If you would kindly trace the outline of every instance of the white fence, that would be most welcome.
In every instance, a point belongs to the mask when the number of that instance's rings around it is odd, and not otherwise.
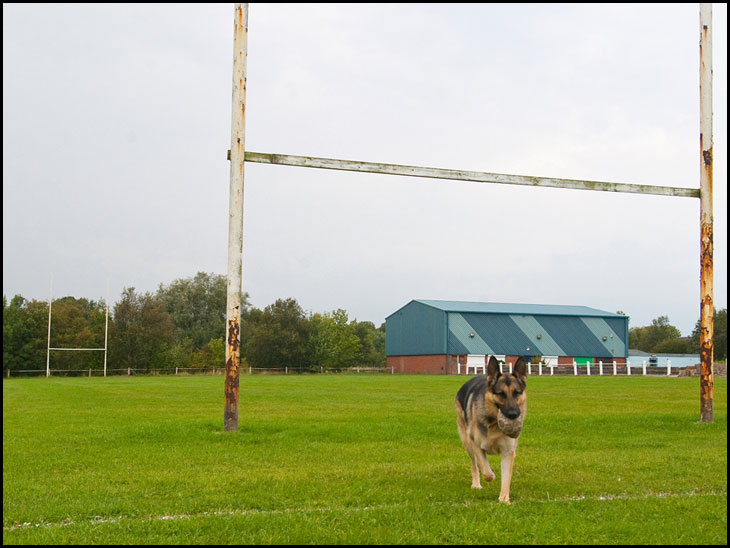
[[[589,376],[596,375],[600,376],[609,375],[616,376],[620,374],[646,376],[650,374],[656,375],[661,374],[669,376],[673,373],[671,360],[667,360],[662,364],[651,364],[649,360],[636,361],[626,360],[626,363],[619,363],[615,360],[605,361],[600,360],[596,363],[588,364],[583,363],[579,364],[573,359],[572,370],[574,376],[584,375]],[[537,364],[528,363],[528,376],[536,373],[540,376],[544,375],[549,369],[549,375],[554,376],[556,368],[562,372],[570,369],[570,365],[558,365],[557,357],[553,357]],[[506,371],[513,372],[513,363],[500,360],[500,374]],[[469,369],[474,368],[476,374],[477,370],[473,365],[478,357],[470,355],[471,361],[467,360],[465,373],[469,375]],[[457,374],[462,375],[462,363],[458,360]],[[677,374],[684,367],[674,367],[674,373]]]
[[[224,373],[225,369],[221,367],[185,368],[175,368],[174,372],[170,369],[142,369],[128,368],[118,369],[107,368],[107,373],[115,374],[119,376],[147,375],[177,375],[189,372],[205,374],[219,375]],[[87,368],[89,369],[53,369],[13,370],[7,369],[5,372],[5,377],[10,378],[12,374],[19,374],[23,375],[32,374],[44,374],[48,377],[53,376],[106,376],[103,369]]]
[[[342,368],[336,369],[320,367],[306,368],[284,367],[258,368],[248,367],[248,374],[265,373],[291,374],[314,373],[394,373],[390,368],[370,366],[357,366],[350,368]],[[212,367],[190,368],[177,367],[173,370],[169,369],[140,369],[130,368],[118,369],[107,368],[108,373],[119,376],[131,376],[140,375],[149,376],[172,375],[204,374],[211,375],[225,375],[225,367]],[[50,369],[14,370],[6,369],[4,374],[7,379],[13,375],[28,376],[32,374],[51,376],[104,376],[104,370],[89,368],[87,369]]]

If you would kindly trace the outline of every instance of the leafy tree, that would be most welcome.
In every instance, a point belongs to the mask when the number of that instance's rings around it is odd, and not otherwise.
[[[160,284],[157,296],[165,304],[176,329],[176,337],[179,342],[186,338],[191,339],[195,350],[201,349],[212,339],[226,337],[226,321],[227,281],[225,276],[210,273],[198,272],[195,276],[174,281],[167,286]],[[242,307],[245,311],[249,306],[247,292],[242,299]]]
[[[202,348],[194,352],[192,359],[192,367],[197,368],[207,368],[212,367],[221,368],[225,367],[225,353],[226,349],[223,337],[212,339]]]
[[[248,355],[248,344],[261,322],[263,311],[254,307],[253,307],[243,309],[240,319],[241,352],[242,359]],[[225,340],[224,342],[224,356],[225,354]]]
[[[251,366],[259,368],[277,367],[308,368],[313,364],[310,338],[313,328],[295,299],[279,299],[273,304],[266,307],[262,313],[257,326],[248,341],[246,351],[246,359]]]
[[[3,300],[3,368],[13,371],[22,370],[45,369],[47,340],[47,329],[48,315],[47,302],[33,300],[28,301],[20,295],[15,295],[9,303],[4,295]]]
[[[225,339],[226,277],[199,272],[195,276],[176,280],[167,285],[160,284],[156,294],[136,292],[133,287],[124,289],[109,318],[109,364],[112,369],[160,370],[174,371],[176,367],[225,367]],[[315,366],[342,368],[357,365],[385,365],[385,323],[378,328],[371,322],[350,321],[345,310],[305,315],[295,299],[280,299],[263,310],[251,307],[245,293],[241,313],[242,363],[258,367],[287,367],[305,369]],[[43,369],[45,365],[48,310],[46,302],[25,299],[17,294],[10,301],[3,296],[3,365],[6,370]],[[52,346],[72,348],[102,348],[104,344],[105,305],[102,301],[64,297],[53,302]],[[80,370],[103,367],[102,353],[60,353],[51,354],[52,369]]]
[[[164,303],[150,293],[138,294],[132,286],[123,290],[121,300],[114,306],[114,329],[110,331],[110,357],[116,368],[130,368],[148,371],[155,364],[166,363],[168,368],[171,365],[160,356],[169,350],[175,342],[174,326]]]
[[[629,347],[647,352],[656,352],[656,347],[661,343],[668,340],[677,339],[681,337],[681,332],[675,327],[669,324],[669,318],[666,316],[660,316],[652,321],[652,325],[644,327],[631,328],[629,332]]]
[[[158,352],[153,357],[151,364],[151,369],[160,369],[167,372],[175,372],[176,368],[186,368],[197,367],[193,364],[194,352],[191,338],[185,338],[181,340],[163,344]]]
[[[28,300],[17,294],[9,304],[4,297],[3,324],[3,355],[4,367],[12,370],[33,369],[45,369],[47,351],[48,319],[48,303],[44,301]],[[51,346],[61,348],[103,348],[106,313],[105,303],[82,298],[64,297],[53,301],[51,325]],[[77,370],[90,368],[99,369],[103,366],[103,354],[99,352],[64,352],[50,351],[50,365],[52,370]]]
[[[713,338],[714,344],[714,357],[719,361],[727,361],[727,309],[723,308],[715,313],[714,320],[714,334]]]
[[[727,361],[727,309],[724,308],[719,310],[715,310],[714,319],[713,348],[714,360],[719,361]],[[699,353],[700,349],[700,320],[698,320],[690,337],[693,345],[693,352]]]
[[[694,353],[692,341],[690,337],[680,337],[682,338],[668,339],[663,341],[656,345],[652,351],[654,353],[677,354],[690,354]]]
[[[328,369],[350,367],[356,364],[361,352],[362,346],[353,326],[348,323],[348,316],[346,311],[341,308],[330,313],[313,314],[310,319],[313,329],[312,340],[314,363]]]
[[[641,350],[645,352],[649,352],[650,350],[646,342],[647,338],[646,330],[649,328],[645,327],[631,327],[629,330],[629,348],[634,349]]]
[[[376,328],[372,322],[362,321],[364,322],[353,322],[353,328],[361,343],[361,351],[357,361],[358,365],[379,366],[385,366],[386,362],[385,349],[385,324],[382,324],[380,328]]]
[[[51,332],[51,347],[64,348],[104,348],[104,342],[106,311],[106,304],[102,301],[96,301],[68,296],[53,301],[52,307]],[[50,357],[51,368],[57,370],[84,370],[90,368],[97,370],[103,368],[103,352],[56,352],[52,351]]]

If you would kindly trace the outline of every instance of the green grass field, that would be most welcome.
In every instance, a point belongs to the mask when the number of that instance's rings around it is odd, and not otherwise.
[[[3,381],[3,544],[252,544],[727,544],[727,379],[715,380],[715,423],[699,424],[699,380],[695,379],[624,377],[531,377],[528,381],[528,411],[517,457],[510,506],[499,504],[499,457],[489,457],[498,479],[479,491],[470,489],[469,457],[461,445],[456,428],[454,396],[466,377],[368,375],[242,376],[239,432],[223,433],[223,377],[192,377],[11,379]]]

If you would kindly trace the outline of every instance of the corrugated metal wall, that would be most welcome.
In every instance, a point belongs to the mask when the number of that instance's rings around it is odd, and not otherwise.
[[[390,356],[402,355],[451,354],[475,354],[533,356],[589,356],[597,358],[623,358],[627,356],[628,317],[620,316],[542,315],[449,311],[426,305],[418,301],[413,301],[386,319],[386,354]]]
[[[386,355],[390,356],[415,355],[434,355],[447,353],[446,334],[446,313],[442,311],[415,301],[413,301],[386,318]]]

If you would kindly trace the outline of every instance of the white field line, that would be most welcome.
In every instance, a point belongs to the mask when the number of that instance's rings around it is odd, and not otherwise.
[[[398,502],[387,504],[381,504],[359,507],[340,506],[336,507],[311,507],[264,510],[250,508],[219,510],[177,515],[151,515],[147,517],[135,516],[95,516],[82,520],[73,521],[70,517],[60,522],[18,523],[2,529],[7,532],[36,528],[54,528],[85,524],[94,525],[127,521],[150,522],[163,521],[184,520],[209,516],[226,516],[275,515],[337,512],[363,512],[385,510],[408,506],[412,506],[413,502]],[[591,495],[552,497],[548,493],[545,499],[522,499],[516,503],[528,502],[547,503],[581,501],[644,500],[656,498],[677,498],[727,495],[726,491],[692,491],[683,493],[652,493],[636,495],[625,494]],[[488,504],[491,501],[469,501],[462,503],[440,502],[432,502],[428,505],[435,506],[441,505],[455,508],[466,508]],[[495,499],[494,504],[498,504]]]

